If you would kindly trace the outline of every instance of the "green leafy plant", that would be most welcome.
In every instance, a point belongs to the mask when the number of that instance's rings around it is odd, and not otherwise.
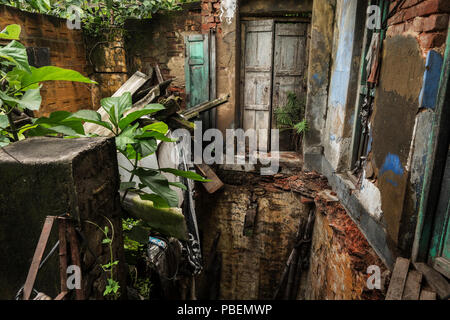
[[[52,66],[48,66],[39,68],[35,68],[29,65],[26,49],[19,41],[21,30],[20,25],[8,25],[4,30],[0,32],[0,39],[12,40],[8,44],[0,47],[0,147],[3,147],[12,142],[18,141],[25,138],[24,133],[29,130],[35,127],[32,123],[18,128],[15,123],[12,115],[13,111],[23,112],[25,109],[32,110],[39,110],[42,100],[40,93],[40,83],[48,81],[68,81],[88,83],[96,83],[75,71]]]
[[[307,121],[304,119],[305,101],[298,98],[296,94],[292,92],[288,92],[287,97],[287,101],[285,105],[277,108],[274,110],[274,114],[276,122],[277,128],[282,131],[289,130],[293,133],[292,138],[292,142],[297,150],[300,143],[301,139],[304,133],[309,130]]]
[[[123,155],[132,166],[131,170],[124,169],[131,173],[129,181],[121,184],[121,189],[124,193],[123,200],[129,190],[134,189],[140,196],[142,200],[151,200],[156,208],[178,207],[178,197],[176,192],[169,187],[185,188],[183,184],[169,182],[162,172],[170,173],[174,175],[202,182],[210,181],[193,172],[177,170],[170,168],[151,169],[139,166],[139,160],[156,153],[158,141],[173,142],[176,141],[167,137],[168,127],[164,122],[155,122],[141,128],[136,121],[144,115],[150,115],[164,109],[162,104],[150,104],[139,110],[132,111],[132,95],[128,91],[121,96],[101,99],[101,106],[108,116],[108,121],[103,121],[99,113],[91,110],[82,110],[72,114],[68,112],[54,112],[47,118],[37,119],[34,123],[37,127],[30,129],[30,135],[38,135],[49,134],[53,132],[60,133],[70,137],[79,136],[85,136],[84,128],[82,122],[94,123],[108,129],[115,137],[117,150]],[[149,188],[153,193],[144,192],[144,188]],[[135,177],[139,178],[140,184],[133,181]]]
[[[101,267],[105,273],[109,274],[109,277],[107,279],[107,283],[105,289],[103,293],[104,296],[112,298],[113,300],[117,300],[120,296],[120,291],[119,293],[120,286],[118,282],[114,278],[114,268],[119,262],[118,260],[114,260],[113,250],[114,232],[114,226],[110,219],[104,217],[108,222],[110,226],[111,230],[111,236],[109,236],[110,230],[108,226],[102,228],[97,224],[91,221],[85,221],[95,226],[103,233],[104,237],[101,244],[108,245],[109,249],[110,256],[109,263],[101,265]]]

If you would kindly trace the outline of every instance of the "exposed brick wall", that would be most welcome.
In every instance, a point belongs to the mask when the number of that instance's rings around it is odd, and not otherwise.
[[[185,101],[185,75],[184,71],[185,57],[185,48],[184,37],[191,34],[197,34],[201,33],[202,18],[201,13],[200,2],[183,5],[183,10],[179,11],[163,12],[156,15],[150,20],[131,20],[127,22],[127,26],[128,36],[126,40],[127,56],[127,68],[130,75],[137,71],[141,71],[147,73],[150,68],[158,64],[161,70],[162,75],[165,80],[175,78],[168,90],[178,95]]]
[[[221,27],[220,14],[221,0],[202,0],[201,9],[202,7],[202,33],[208,33],[211,29],[221,33],[222,31]]]
[[[65,20],[49,16],[24,12],[8,6],[0,5],[0,25],[1,29],[10,24],[18,24],[22,27],[21,42],[27,47],[34,47],[49,48],[51,65],[75,70],[87,76],[87,66],[86,53],[82,31],[78,30],[71,30],[67,28]],[[47,115],[52,112],[58,110],[64,110],[72,112],[82,109],[92,109],[91,93],[91,89],[94,85],[66,82],[48,82],[43,84],[41,91],[43,99],[41,110],[36,115]]]
[[[310,266],[305,288],[300,297],[309,300],[376,300],[384,299],[386,278],[390,274],[380,259],[371,247],[364,236],[339,202],[330,202],[325,198],[317,196],[315,200],[316,206],[315,222],[310,259]],[[367,268],[372,265],[380,267],[382,289],[369,289],[367,285],[368,275]]]
[[[406,33],[413,34],[418,40],[424,55],[432,48],[443,53],[445,45],[450,9],[450,1],[446,0],[406,0],[398,9],[396,13],[388,20],[388,30],[387,35],[392,36]],[[389,6],[391,11],[400,0],[396,0]]]

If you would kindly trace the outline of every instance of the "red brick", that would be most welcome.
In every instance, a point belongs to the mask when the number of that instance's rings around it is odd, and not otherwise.
[[[413,21],[413,25],[412,30],[419,33],[423,31],[423,20],[426,18],[420,17],[416,17]]]
[[[438,47],[445,43],[446,37],[447,36],[443,33],[421,33],[419,37],[421,47],[426,49],[431,48]]]
[[[432,14],[439,13],[450,12],[450,0],[427,0],[422,2],[417,5],[412,7],[405,10],[404,20],[408,20],[415,17],[431,15]]]
[[[425,1],[423,0],[406,0],[401,7],[402,8],[407,8],[417,5],[419,3]],[[397,0],[396,2],[398,2]]]
[[[434,31],[443,30],[447,29],[448,25],[449,15],[447,14],[435,14],[437,15],[432,15],[428,17],[424,18],[422,28],[423,26],[422,30],[426,32]]]

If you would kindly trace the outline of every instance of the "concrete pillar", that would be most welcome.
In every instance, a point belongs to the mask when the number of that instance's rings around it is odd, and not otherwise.
[[[333,25],[334,23],[336,0],[315,0],[313,3],[313,8],[311,26],[311,36],[309,60],[308,73],[308,91],[305,115],[309,125],[310,130],[306,133],[304,141],[304,153],[305,165],[314,169],[320,170],[320,161],[323,150],[322,137],[321,138],[322,130],[325,126],[327,104],[333,39]]]
[[[69,212],[87,242],[81,241],[80,250],[82,277],[82,286],[85,298],[102,299],[106,281],[106,275],[99,265],[109,263],[109,247],[102,244],[103,235],[100,230],[86,221],[91,221],[103,228],[107,226],[111,229],[105,217],[113,222],[115,234],[113,242],[114,259],[119,261],[118,272],[115,276],[122,288],[126,288],[125,280],[121,216],[121,212],[118,192],[119,182],[116,152],[114,141],[103,138],[62,139],[58,138],[32,138],[10,145],[0,150],[0,254],[1,258],[0,269],[0,299],[13,299],[16,293],[25,282],[46,215],[58,216]],[[58,249],[53,256],[39,272],[34,288],[54,298],[60,291]],[[47,253],[58,239],[58,228],[55,222],[47,246]]]

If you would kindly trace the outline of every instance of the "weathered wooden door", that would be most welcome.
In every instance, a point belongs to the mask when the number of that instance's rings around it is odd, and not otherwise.
[[[258,148],[262,151],[268,151],[269,140],[271,105],[272,79],[273,53],[273,36],[274,24],[273,20],[259,20],[257,21],[248,21],[243,23],[243,32],[245,39],[245,44],[242,55],[242,66],[243,70],[242,79],[243,83],[242,87],[243,119],[243,130],[251,129],[260,130],[259,135],[260,139]]]
[[[203,35],[191,35],[185,37],[186,52],[185,75],[187,96],[186,101],[188,108],[198,105],[209,100],[209,61],[208,34]]]
[[[261,151],[270,150],[270,128],[276,128],[276,124],[273,118],[273,109],[286,104],[288,92],[294,92],[300,100],[306,93],[305,78],[307,62],[306,49],[307,23],[276,23],[272,20],[245,21],[242,27],[243,47],[241,60],[242,64],[241,81],[242,81],[241,100],[243,107],[243,126],[244,130],[248,129],[265,130],[263,134],[259,133],[260,138],[259,147]],[[280,150],[289,150],[289,136],[285,138],[281,137]]]
[[[275,27],[274,73],[273,80],[274,86],[272,106],[272,111],[287,104],[288,93],[294,93],[300,102],[306,95],[306,86],[305,77],[307,63],[306,54],[307,23],[277,23]],[[291,150],[291,131],[284,131],[280,133],[280,151]],[[272,114],[272,128],[276,128],[276,122]]]

